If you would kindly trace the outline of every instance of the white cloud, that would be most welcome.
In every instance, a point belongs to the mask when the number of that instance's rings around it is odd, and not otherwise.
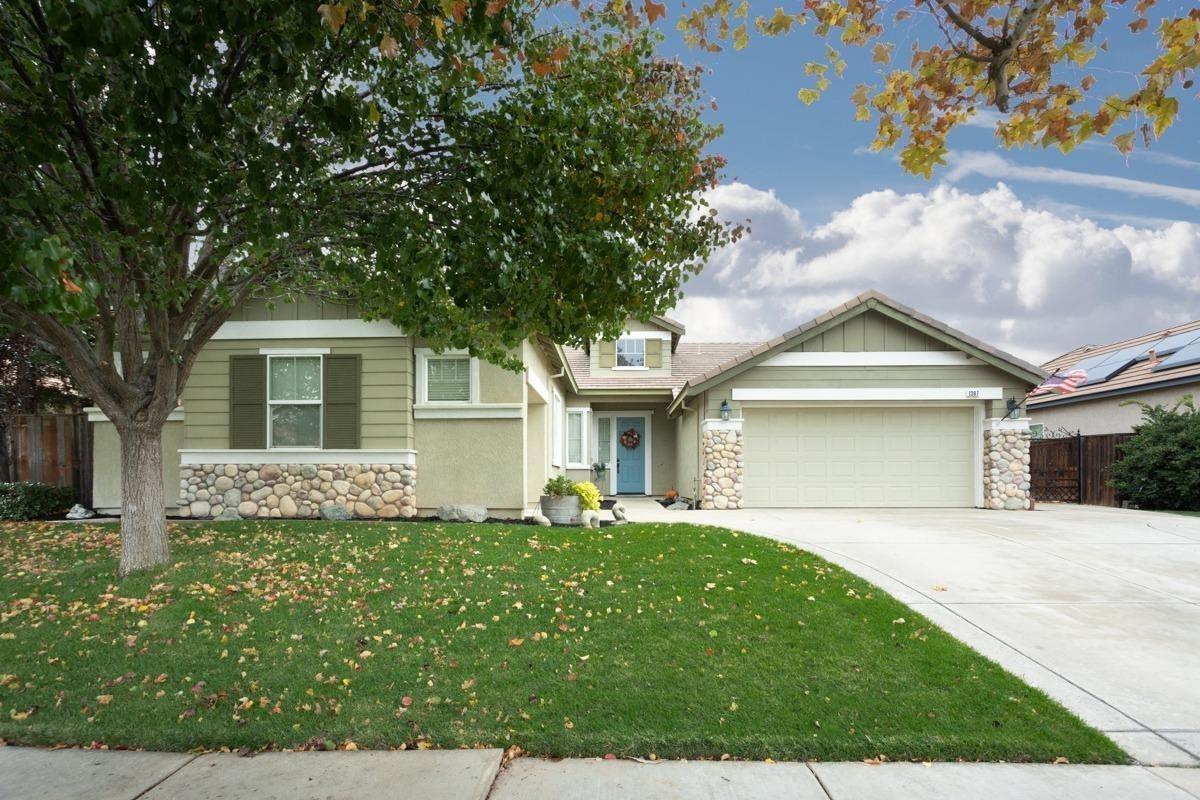
[[[980,175],[1001,180],[1014,180],[1080,186],[1120,192],[1137,196],[1161,198],[1193,206],[1200,206],[1200,190],[1101,174],[1087,173],[1054,168],[1019,165],[994,153],[983,151],[955,151],[950,153],[948,160],[950,167],[945,179],[953,182],[969,175]]]
[[[694,340],[762,340],[787,330],[867,289],[876,289],[986,341],[1038,363],[1085,343],[1107,342],[1196,317],[1200,297],[1200,225],[1181,221],[1158,226],[1122,225],[1111,229],[1083,216],[1029,206],[1004,184],[975,195],[944,184],[923,193],[901,194],[890,190],[865,193],[818,227],[807,226],[799,213],[770,192],[737,183],[715,189],[708,199],[726,220],[751,219],[751,233],[713,257],[709,268],[687,286],[687,295],[676,310]]]

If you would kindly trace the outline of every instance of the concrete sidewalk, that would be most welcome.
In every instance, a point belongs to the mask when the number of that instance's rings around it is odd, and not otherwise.
[[[1200,769],[1096,766],[937,763],[933,764],[790,763],[675,761],[644,763],[626,760],[577,759],[553,760],[522,758],[501,767],[501,750],[454,751],[265,753],[255,756],[75,750],[48,751],[34,748],[0,747],[0,800],[228,800],[253,797],[259,800],[577,800],[689,800],[693,798],[825,800],[1161,800],[1200,800]]]

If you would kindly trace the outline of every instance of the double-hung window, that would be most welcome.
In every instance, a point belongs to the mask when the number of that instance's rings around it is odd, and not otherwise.
[[[644,368],[646,364],[646,341],[642,338],[625,337],[618,340],[616,344],[616,368]]]
[[[567,467],[574,469],[591,469],[588,460],[587,438],[588,434],[588,409],[568,409],[566,419],[566,437]]]
[[[563,412],[564,404],[562,396],[558,391],[554,390],[552,395],[551,412],[551,441],[552,445],[551,458],[552,466],[559,467],[563,466],[564,444],[564,425]]]
[[[322,357],[318,355],[269,355],[268,360],[268,432],[268,448],[320,448],[322,444]]]

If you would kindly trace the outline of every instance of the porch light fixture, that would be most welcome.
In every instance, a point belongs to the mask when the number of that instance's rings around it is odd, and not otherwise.
[[[725,421],[729,421],[731,414],[731,409],[729,404],[727,400],[723,400],[721,406],[721,419]]]

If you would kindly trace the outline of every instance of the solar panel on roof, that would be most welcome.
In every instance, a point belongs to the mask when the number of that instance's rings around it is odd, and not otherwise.
[[[1192,343],[1200,340],[1200,329],[1193,331],[1171,335],[1158,342],[1153,348],[1159,357],[1163,357],[1171,354]]]
[[[1200,339],[1184,346],[1152,368],[1156,372],[1200,363]]]
[[[1068,372],[1079,370],[1084,370],[1090,374],[1092,369],[1104,363],[1109,354],[1103,354],[1086,358],[1076,363],[1065,371]]]

